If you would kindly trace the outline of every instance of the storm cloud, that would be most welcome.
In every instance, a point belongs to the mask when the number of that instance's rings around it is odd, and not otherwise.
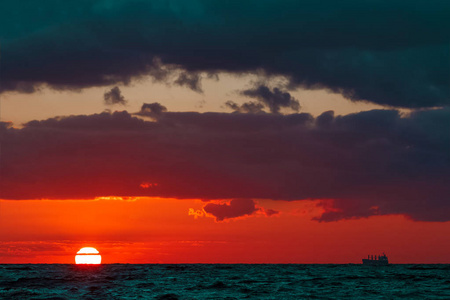
[[[237,74],[252,73],[287,76],[288,88],[325,89],[342,94],[353,101],[365,100],[384,105],[413,108],[443,106],[450,104],[450,53],[449,49],[450,31],[450,2],[417,0],[406,2],[402,0],[384,1],[362,1],[358,0],[332,1],[251,0],[247,1],[196,0],[148,1],[137,0],[125,1],[88,0],[48,1],[7,1],[0,2],[0,42],[2,46],[2,91],[33,92],[46,85],[56,89],[73,89],[129,83],[134,79],[149,75],[156,80],[166,80],[169,75],[176,71],[178,75],[173,82],[201,92],[200,73],[213,74],[224,72]]]
[[[314,199],[323,200],[324,213],[316,219],[323,222],[376,215],[403,214],[415,220],[428,221],[450,221],[450,134],[450,109],[416,111],[409,115],[403,115],[395,110],[376,110],[339,116],[327,111],[317,118],[305,113],[287,115],[269,114],[166,112],[160,109],[158,118],[148,122],[125,111],[119,112],[53,118],[41,121],[31,121],[18,130],[9,123],[1,123],[0,134],[2,146],[0,199],[88,199],[111,195],[124,197],[147,196],[205,199],[260,199],[291,200]]]

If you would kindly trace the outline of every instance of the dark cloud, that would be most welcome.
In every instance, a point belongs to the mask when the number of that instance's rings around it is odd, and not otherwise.
[[[46,120],[29,122],[19,129],[4,124],[0,128],[0,137],[2,145],[0,199],[80,199],[114,195],[123,197],[148,196],[206,199],[259,199],[292,200],[312,199],[327,200],[323,214],[317,220],[328,221],[375,215],[404,214],[415,220],[430,221],[450,221],[450,134],[450,109],[426,110],[404,115],[395,110],[376,110],[340,116],[327,112],[317,118],[305,113],[287,115],[271,114],[164,112],[160,105],[146,104],[142,111],[160,114],[151,121],[145,121],[126,112],[120,112],[53,118]],[[152,188],[142,188],[142,183],[152,183]]]
[[[13,126],[12,122],[6,122],[0,121],[0,132],[2,132],[6,131],[6,129],[11,127]]]
[[[104,102],[106,105],[110,105],[119,104],[124,105],[128,102],[127,101],[124,96],[123,96],[119,87],[115,86],[110,90],[109,91],[104,93]]]
[[[155,102],[153,103],[144,103],[141,107],[140,111],[137,113],[134,114],[136,115],[145,116],[155,118],[157,118],[167,111],[167,108],[159,103]]]
[[[231,109],[235,112],[242,113],[264,113],[264,109],[263,111],[264,106],[260,103],[254,102],[246,102],[241,105],[238,104],[230,100],[225,103],[225,106]]]
[[[133,79],[149,74],[157,80],[167,80],[170,76],[181,73],[176,82],[200,91],[199,73],[216,74],[221,72],[238,73],[260,72],[270,75],[283,75],[290,79],[290,88],[302,87],[312,89],[322,88],[340,93],[355,101],[365,100],[380,104],[402,107],[428,107],[449,105],[450,52],[447,47],[450,36],[450,2],[417,0],[365,1],[356,0],[292,1],[249,0],[245,1],[198,0],[148,1],[134,0],[126,1],[50,0],[45,2],[8,0],[0,2],[0,42],[2,46],[2,91],[33,92],[43,84],[58,89],[71,89],[129,83]]]
[[[192,90],[197,92],[202,93],[203,91],[201,87],[201,78],[199,74],[191,74],[186,72],[182,72],[174,82],[176,84],[182,86],[186,86]]]
[[[251,215],[256,212],[260,210],[260,209],[256,207],[256,203],[251,199],[232,199],[229,204],[225,203],[223,204],[209,203],[204,206],[203,209],[206,213],[213,215],[216,219],[216,221],[222,221],[228,219]]]
[[[334,119],[334,111],[328,111],[324,112],[316,118],[316,125],[319,127],[326,127],[331,126],[332,123]]]
[[[260,85],[254,88],[245,90],[240,93],[248,97],[249,97],[258,99],[261,103],[269,108],[272,113],[279,113],[281,108],[289,108],[297,112],[300,108],[300,103],[293,97],[288,92],[282,91],[278,88],[273,88],[272,90],[266,86]]]

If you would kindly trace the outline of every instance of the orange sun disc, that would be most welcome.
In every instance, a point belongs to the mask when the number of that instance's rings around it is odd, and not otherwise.
[[[78,251],[76,257],[75,255],[75,260],[76,264],[101,264],[101,256],[99,253],[99,251],[94,248],[90,247],[84,247]]]

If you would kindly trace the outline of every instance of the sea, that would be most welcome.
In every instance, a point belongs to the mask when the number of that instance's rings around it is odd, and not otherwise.
[[[189,264],[107,264],[95,266],[88,266],[57,264],[2,264],[0,268],[0,299],[48,299],[52,300],[69,299],[248,299],[450,299],[450,265],[402,265],[376,266],[325,264]]]

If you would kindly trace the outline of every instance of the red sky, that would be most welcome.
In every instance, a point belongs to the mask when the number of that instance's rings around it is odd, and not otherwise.
[[[20,201],[0,201],[0,224],[2,229],[0,263],[73,263],[75,254],[81,247],[90,246],[96,247],[102,254],[103,263],[360,263],[360,259],[368,254],[376,254],[385,251],[393,263],[450,263],[448,255],[450,230],[450,223],[415,222],[400,216],[376,216],[366,219],[326,222],[311,221],[311,217],[319,214],[321,209],[313,201],[258,201],[258,207],[277,210],[278,214],[267,217],[263,212],[257,212],[249,216],[217,222],[212,216],[195,217],[188,214],[190,208],[201,210],[205,203],[198,200],[183,200],[156,198],[141,198],[133,201],[115,200],[78,200],[50,201],[42,200]]]

